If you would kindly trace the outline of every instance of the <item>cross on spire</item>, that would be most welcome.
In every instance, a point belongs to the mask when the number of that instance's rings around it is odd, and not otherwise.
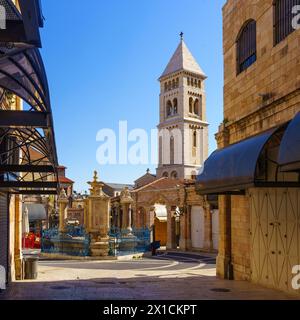
[[[182,31],[180,34],[181,42],[183,39],[184,33]]]

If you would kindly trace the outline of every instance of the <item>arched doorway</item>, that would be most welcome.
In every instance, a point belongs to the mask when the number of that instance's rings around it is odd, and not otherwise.
[[[156,204],[154,205],[155,211],[154,227],[155,233],[155,241],[160,241],[161,246],[166,246],[167,242],[167,209],[165,205]]]

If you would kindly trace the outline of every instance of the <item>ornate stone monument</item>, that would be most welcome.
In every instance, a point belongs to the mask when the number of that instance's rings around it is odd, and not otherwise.
[[[91,256],[108,256],[109,248],[109,236],[108,234],[110,225],[109,212],[110,202],[109,198],[103,191],[103,185],[98,179],[97,171],[95,171],[93,181],[87,183],[91,186],[90,191],[90,196],[86,200],[86,219],[85,224],[86,232],[90,234],[90,248]]]
[[[63,233],[64,231],[65,233],[65,211],[68,205],[68,198],[64,189],[62,188],[60,193],[58,201],[59,207],[59,232]]]
[[[126,186],[121,193],[121,197],[120,202],[121,203],[123,216],[122,217],[122,241],[120,245],[122,250],[129,251],[129,252],[133,250],[137,243],[137,239],[132,233],[132,203],[133,205],[134,201],[132,198],[129,190]]]

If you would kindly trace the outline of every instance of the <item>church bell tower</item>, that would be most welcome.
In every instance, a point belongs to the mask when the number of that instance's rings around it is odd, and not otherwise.
[[[181,33],[180,43],[162,75],[159,79],[160,83],[160,122],[158,126],[159,134],[158,140],[159,150],[159,162],[157,170],[157,178],[166,177],[177,179],[195,179],[201,169],[208,155],[208,124],[206,118],[206,104],[205,87],[204,83],[206,76],[186,45],[183,39],[183,34]]]

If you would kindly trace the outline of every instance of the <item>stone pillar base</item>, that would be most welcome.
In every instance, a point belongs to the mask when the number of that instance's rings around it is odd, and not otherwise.
[[[24,279],[23,266],[23,259],[19,257],[17,258],[15,258],[15,279],[18,280],[22,280]]]
[[[209,252],[213,252],[214,251],[212,242],[208,240],[207,239],[204,243],[204,247],[205,251]]]
[[[134,235],[130,234],[126,235],[127,236],[122,237],[122,240],[119,246],[119,249],[123,251],[127,251],[131,252],[131,251],[133,252],[137,244],[137,239]]]
[[[189,238],[187,241],[186,239],[186,246],[187,250],[191,250],[192,248],[192,242]]]
[[[180,239],[179,242],[179,249],[183,251],[187,251],[187,240],[185,239]]]
[[[94,257],[99,257],[108,256],[109,250],[109,238],[100,238],[96,240],[98,241],[91,241],[90,248],[91,256]]]
[[[172,250],[177,249],[177,247],[175,243],[170,243],[172,244],[168,243],[166,245],[166,249],[168,250]]]

